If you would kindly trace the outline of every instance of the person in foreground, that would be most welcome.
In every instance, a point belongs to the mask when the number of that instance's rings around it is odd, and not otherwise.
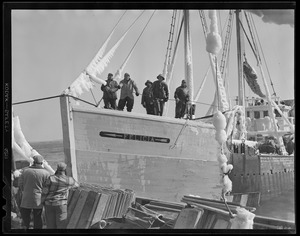
[[[45,169],[43,165],[44,159],[41,155],[37,155],[33,157],[33,165],[25,169],[24,170],[18,181],[19,188],[22,192],[22,198],[20,207],[20,211],[23,222],[24,227],[28,230],[30,225],[31,219],[31,212],[33,212],[34,229],[43,229],[43,224],[42,217],[43,205],[41,199],[43,184],[50,175],[50,173]]]
[[[79,187],[78,182],[72,177],[66,176],[66,170],[67,166],[64,162],[57,163],[57,169],[54,175],[49,176],[49,177],[44,184],[43,191],[43,195],[42,197],[44,201],[45,210],[45,214],[47,229],[60,229],[67,228],[67,205],[69,190],[71,188],[75,188]]]

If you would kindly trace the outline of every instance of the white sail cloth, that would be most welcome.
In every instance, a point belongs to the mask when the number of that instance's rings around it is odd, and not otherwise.
[[[12,120],[12,150],[17,153],[23,158],[28,161],[29,161],[31,165],[33,162],[33,156],[38,155],[40,155],[36,150],[32,148],[30,144],[27,141],[21,129],[19,117],[15,116]],[[44,168],[49,171],[50,174],[54,174],[55,172],[49,164],[45,160],[44,164]]]

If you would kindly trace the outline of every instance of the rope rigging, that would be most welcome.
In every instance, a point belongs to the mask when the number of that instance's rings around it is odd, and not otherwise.
[[[115,79],[118,80],[121,78],[121,74],[127,63],[130,57],[138,42],[145,30],[153,16],[156,11],[155,9],[147,22],[139,36],[134,44],[126,58],[121,66],[115,74]],[[143,13],[145,11],[144,9]]]
[[[264,53],[262,49],[262,48],[258,35],[255,24],[254,25],[254,21],[252,15],[253,14],[250,14],[250,18],[255,32],[256,38],[257,36],[258,43],[260,47],[260,49],[262,53],[262,54],[266,67],[270,81],[271,87],[272,85],[273,95],[277,96],[276,95],[276,93],[274,88],[273,81],[272,81],[268,66],[267,65],[266,59],[265,58]]]
[[[173,40],[174,34],[175,24],[177,12],[177,10],[174,10],[173,13],[171,22],[171,26],[170,28],[168,41],[167,50],[165,58],[164,66],[163,71],[163,76],[166,77],[168,71],[167,69],[170,64],[171,60],[171,53]]]
[[[76,100],[78,100],[93,106],[97,107],[99,105],[95,104],[94,104],[79,98],[71,95],[69,94],[63,94],[59,95],[47,97],[36,99],[29,100],[20,102],[12,103],[12,105],[17,105],[27,103],[39,101],[51,99],[65,96],[70,97]]]

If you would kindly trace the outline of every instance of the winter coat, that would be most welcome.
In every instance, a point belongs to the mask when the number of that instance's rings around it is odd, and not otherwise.
[[[50,173],[40,165],[34,165],[24,169],[24,170],[20,177],[18,182],[19,186],[22,191],[22,196],[21,207],[24,208],[35,209],[39,209],[43,207],[41,203],[41,197],[43,185],[44,183],[50,175]]]

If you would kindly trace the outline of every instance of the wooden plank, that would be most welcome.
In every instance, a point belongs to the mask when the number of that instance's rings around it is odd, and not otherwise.
[[[173,208],[181,210],[184,206],[183,204],[177,203],[169,203],[162,201],[151,201],[150,204],[153,205],[161,206],[166,207]]]
[[[70,188],[72,189],[69,189],[68,197],[68,201],[67,199],[68,204],[68,206],[71,201],[72,197],[72,196],[76,189],[74,188]]]
[[[205,212],[201,209],[191,208],[186,208],[181,210],[179,215],[175,223],[174,228],[175,229],[195,229],[200,219],[203,212]]]
[[[76,227],[76,228],[81,229],[86,229],[89,227],[89,223],[88,221],[92,212],[94,205],[95,200],[97,195],[97,193],[93,191],[89,191],[81,213],[77,224]]]
[[[79,188],[77,189],[76,189],[72,196],[72,198],[68,205],[67,211],[68,217],[68,221],[67,219],[68,223],[73,213],[74,209],[75,208],[81,192],[82,190],[83,189]]]
[[[213,208],[223,209],[221,210],[227,211],[227,208],[224,203],[220,201],[221,202],[214,201],[216,202],[210,201],[205,201],[194,199],[183,198],[182,201],[183,202],[190,204],[200,204],[209,206]],[[240,206],[242,207],[242,206],[238,204],[234,204],[229,202],[227,202],[228,208],[232,211],[236,212],[236,208]],[[256,209],[252,207],[250,207],[244,206],[244,208],[252,212]]]
[[[242,194],[241,197],[240,205],[245,207],[246,205],[247,207],[248,198],[248,194]]]
[[[76,226],[80,217],[81,213],[83,209],[88,195],[88,191],[84,190],[82,190],[80,194],[79,198],[74,209],[72,216],[71,216],[67,226],[68,229],[72,229],[76,228]]]
[[[248,193],[248,197],[247,206],[250,207],[255,207],[255,208],[259,206],[260,204],[261,193],[259,192],[250,192],[252,193]]]
[[[96,195],[92,210],[91,209],[91,213],[88,219],[88,228],[92,225],[92,221],[94,217],[96,210],[97,207],[101,196],[101,193],[97,192]]]
[[[103,217],[102,217],[106,206],[108,201],[109,201],[109,199],[110,195],[106,193],[101,193],[101,194],[100,198],[96,207],[95,213],[93,217],[91,225],[92,225],[103,219]]]
[[[148,204],[147,204],[144,206],[155,211],[158,210],[163,211],[161,210],[165,211],[178,212],[182,211],[179,209],[178,209],[167,207],[160,206]]]

